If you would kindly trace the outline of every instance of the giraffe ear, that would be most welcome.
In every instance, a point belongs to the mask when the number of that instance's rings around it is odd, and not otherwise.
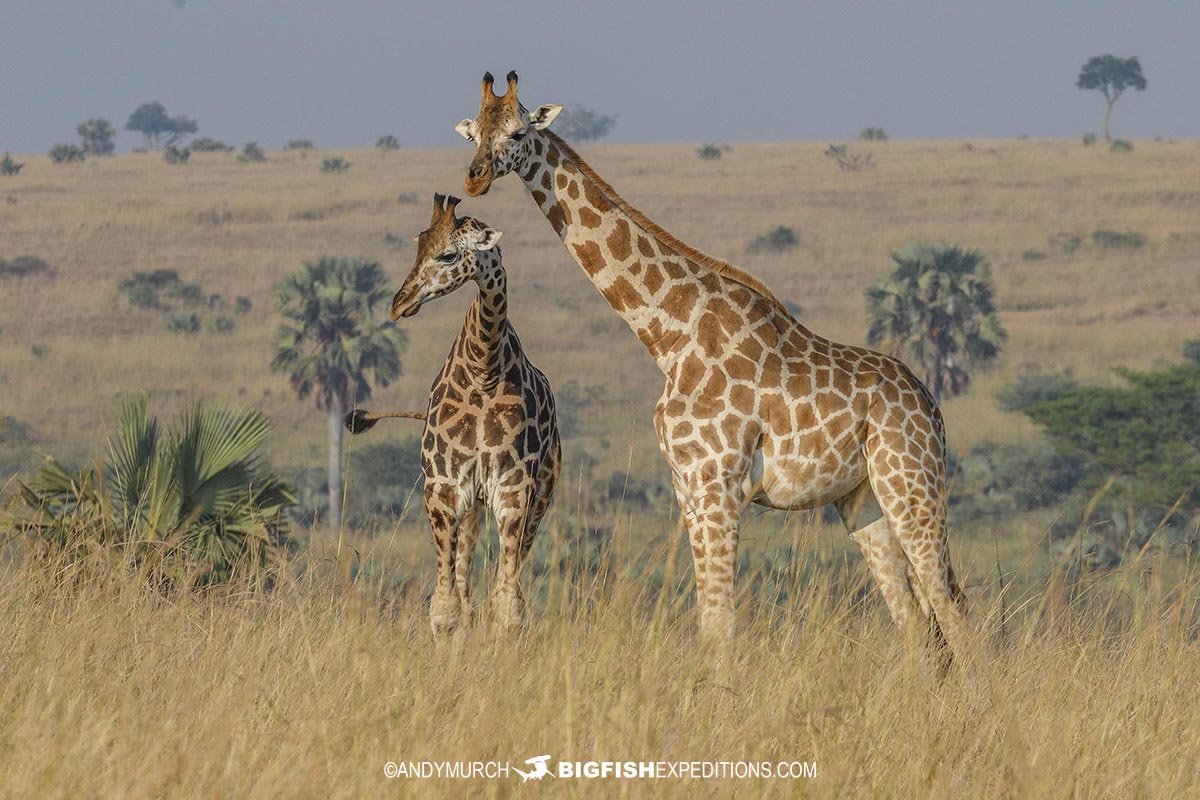
[[[481,251],[486,251],[494,248],[502,236],[503,232],[479,224],[471,238],[472,247],[476,250]]]
[[[537,130],[544,130],[554,121],[563,110],[563,106],[556,104],[545,104],[530,112],[529,117],[530,124]]]
[[[470,141],[471,137],[469,131],[469,127],[472,120],[468,119],[464,119],[455,126],[455,131],[459,133],[463,138]]]

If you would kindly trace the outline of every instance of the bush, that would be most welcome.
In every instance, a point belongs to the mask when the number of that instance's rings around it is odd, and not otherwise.
[[[168,330],[174,333],[192,334],[200,331],[200,317],[194,312],[178,312],[169,314],[166,318],[166,326]]]
[[[986,442],[976,445],[956,466],[956,488],[952,501],[959,511],[974,516],[997,516],[1038,509],[1063,501],[1077,486],[1084,474],[1084,463],[1081,458],[1060,453],[1042,444],[1032,446]]]
[[[861,171],[874,168],[877,166],[870,154],[849,153],[847,145],[837,145],[830,143],[823,155],[835,159],[841,171]]]
[[[188,149],[197,152],[232,152],[235,148],[211,137],[203,137],[193,141]]]
[[[11,277],[22,279],[33,276],[53,277],[55,271],[45,260],[34,256],[26,255],[7,261],[0,258],[0,278]]]
[[[1048,242],[1051,247],[1065,254],[1072,254],[1082,245],[1083,239],[1081,235],[1069,232],[1060,232],[1049,238]]]
[[[261,163],[267,160],[265,155],[256,142],[247,142],[238,156],[239,161],[250,163]]]
[[[290,139],[283,148],[286,151],[306,151],[315,150],[316,148],[315,144],[310,140],[306,139]]]
[[[1079,388],[1079,384],[1069,371],[1059,374],[1041,374],[1023,375],[1014,383],[1002,388],[995,393],[994,397],[996,404],[1001,410],[1011,412],[1021,412],[1034,405],[1046,401],[1052,401],[1065,394]]]
[[[1157,511],[1160,517],[1179,502],[1183,513],[1200,508],[1200,409],[1200,364],[1190,361],[1150,373],[1117,368],[1126,385],[1113,387],[1080,387],[1027,407],[1023,412],[1044,428],[1049,441],[1061,452],[1083,455],[1090,463],[1092,486],[1115,480],[1115,491],[1129,507]]]
[[[19,163],[14,160],[9,153],[5,153],[3,159],[0,159],[0,175],[8,176],[18,174],[25,164]]]
[[[618,118],[614,115],[603,115],[591,109],[582,107],[572,108],[568,107],[560,115],[555,125],[556,132],[565,139],[573,141],[595,141],[609,134],[616,124]]]
[[[876,127],[869,127],[862,130],[859,136],[859,139],[871,141],[883,141],[888,139],[888,136],[884,129]]]
[[[328,173],[345,173],[350,167],[350,162],[340,157],[325,158],[321,165],[321,171]]]
[[[1094,146],[1097,141],[1096,133],[1088,132],[1082,135],[1082,144],[1086,147]]]
[[[54,163],[64,163],[81,162],[85,160],[86,154],[82,147],[71,144],[56,144],[49,152],[49,156]]]
[[[148,414],[145,396],[122,399],[118,407],[116,440],[109,443],[110,462],[72,471],[51,460],[31,480],[21,483],[5,521],[7,528],[28,538],[44,555],[77,560],[99,553],[115,553],[125,565],[141,569],[152,586],[165,590],[242,579],[262,588],[269,586],[293,546],[283,514],[294,502],[287,486],[267,467],[262,448],[271,428],[262,414],[196,405],[167,430]]]
[[[1047,258],[1046,253],[1042,251],[1034,249],[1027,249],[1021,255],[1022,259],[1026,261],[1032,262],[1044,260]]]
[[[402,193],[397,196],[397,203],[401,205],[413,205],[419,203],[420,199],[417,193],[413,192],[408,193]]]
[[[29,425],[9,416],[3,416],[0,420],[0,486],[7,485],[9,479],[23,470],[37,463],[37,455],[33,448],[36,438],[34,431]]]
[[[204,319],[203,327],[206,333],[221,334],[232,332],[235,329],[236,325],[233,319],[226,316],[209,316]]]
[[[780,225],[765,233],[754,238],[747,247],[747,253],[753,253],[781,254],[795,248],[799,245],[799,236],[789,227]]]
[[[235,313],[240,314],[245,314],[252,310],[253,306],[252,302],[249,297],[241,296],[237,296],[235,303]]]
[[[174,145],[168,145],[164,150],[164,159],[168,164],[179,165],[187,163],[191,154],[190,150],[186,148],[179,148]]]
[[[1130,231],[1122,232],[1105,229],[1098,229],[1092,232],[1091,237],[1093,244],[1102,248],[1135,249],[1142,247],[1146,242],[1146,237],[1142,234]]]
[[[1184,358],[1197,364],[1200,364],[1200,339],[1194,339],[1185,342],[1181,349],[1182,354]]]
[[[364,525],[371,517],[398,518],[406,507],[420,509],[422,500],[423,473],[420,458],[420,423],[411,421],[412,430],[399,441],[387,440],[351,448],[348,471],[347,506],[348,523],[357,526]],[[403,430],[404,420],[397,420],[397,430]]]
[[[1118,153],[1127,153],[1133,151],[1134,148],[1133,143],[1128,140],[1122,139],[1115,139],[1110,144],[1110,151]]]
[[[81,145],[86,154],[98,156],[112,155],[115,150],[115,130],[108,120],[101,118],[91,118],[79,124],[76,129],[81,139]]]
[[[389,134],[378,137],[376,147],[381,151],[385,153],[391,151],[400,149],[400,144],[398,139],[393,135]]]
[[[717,160],[721,158],[725,152],[729,152],[731,149],[728,145],[720,146],[713,144],[703,144],[697,151],[697,156],[703,160]]]

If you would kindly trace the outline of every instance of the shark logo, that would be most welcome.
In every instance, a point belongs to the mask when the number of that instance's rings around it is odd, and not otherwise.
[[[551,757],[550,755],[541,755],[526,760],[524,763],[533,767],[527,772],[515,767],[512,769],[522,776],[522,783],[532,780],[540,780],[547,775],[551,774],[547,766],[547,763]]]

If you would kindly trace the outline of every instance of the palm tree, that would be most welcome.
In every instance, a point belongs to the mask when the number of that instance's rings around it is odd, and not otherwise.
[[[867,341],[874,346],[887,346],[893,354],[907,353],[920,367],[925,383],[939,403],[943,394],[956,395],[966,390],[970,380],[966,367],[990,361],[998,355],[1007,335],[999,320],[994,303],[990,266],[981,253],[956,246],[919,244],[905,251],[892,254],[894,268],[891,275],[872,286],[866,293],[870,324]]]
[[[390,298],[383,287],[384,275],[378,263],[357,259],[323,257],[315,263],[307,263],[276,285],[278,311],[284,319],[276,334],[276,351],[271,370],[286,374],[299,399],[314,398],[317,408],[327,412],[329,443],[329,502],[331,527],[341,528],[341,490],[342,416],[369,397],[372,389],[368,374],[382,387],[401,374],[401,354],[407,339],[402,331],[385,320],[377,322],[373,319],[375,309]]]
[[[271,427],[262,414],[207,407],[197,402],[172,428],[164,431],[148,412],[145,395],[122,398],[118,406],[117,437],[110,444],[110,461],[73,472],[50,459],[31,480],[21,483],[7,522],[49,552],[77,559],[97,550],[112,549],[123,554],[130,565],[148,565],[147,573],[162,585],[223,582],[240,575],[259,581],[272,575],[292,545],[283,512],[294,503],[290,491],[267,466],[261,451]]]

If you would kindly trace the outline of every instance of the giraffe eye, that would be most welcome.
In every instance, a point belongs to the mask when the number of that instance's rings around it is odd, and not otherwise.
[[[511,141],[516,142],[520,142],[526,136],[526,132],[522,131],[518,131],[509,137]]]
[[[439,262],[449,264],[457,260],[459,254],[455,251],[445,252],[436,257]]]

